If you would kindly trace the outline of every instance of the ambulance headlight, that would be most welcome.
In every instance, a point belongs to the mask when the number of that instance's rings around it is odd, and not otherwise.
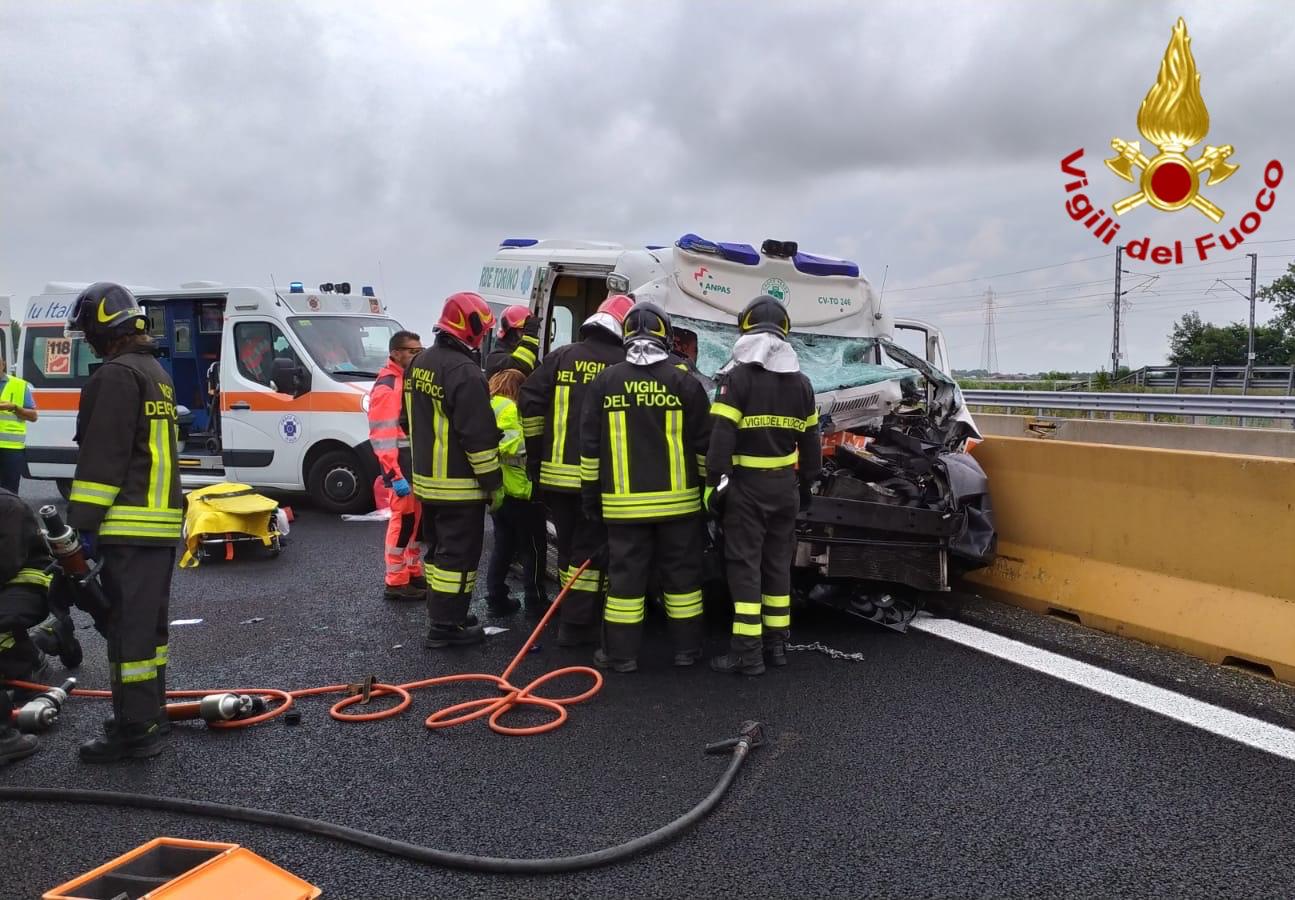
[[[630,286],[628,278],[622,274],[616,273],[612,273],[607,276],[606,281],[609,293],[616,294],[623,294],[628,293]]]

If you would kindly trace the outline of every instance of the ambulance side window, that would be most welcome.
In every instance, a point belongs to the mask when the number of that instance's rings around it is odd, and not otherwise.
[[[91,365],[97,361],[88,345],[84,341],[65,338],[62,326],[36,326],[24,328],[23,336],[23,377],[36,388],[81,388],[88,379]]]
[[[238,372],[247,379],[267,387],[272,387],[273,364],[276,357],[285,357],[299,364],[299,359],[282,330],[270,322],[239,322],[234,327],[234,339]]]

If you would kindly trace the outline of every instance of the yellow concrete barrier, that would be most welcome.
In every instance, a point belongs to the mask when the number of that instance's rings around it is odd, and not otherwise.
[[[1171,647],[1215,662],[1267,667],[1280,680],[1295,683],[1295,459],[1087,444],[1030,438],[992,437],[974,451],[989,476],[1000,539],[998,560],[990,567],[967,577],[1005,599],[1036,611],[1069,613],[1088,626]]]

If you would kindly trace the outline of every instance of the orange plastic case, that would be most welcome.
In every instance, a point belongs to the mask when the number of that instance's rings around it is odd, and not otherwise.
[[[313,900],[321,895],[321,890],[239,845],[159,837],[43,894],[43,900],[115,900],[123,897],[129,900],[226,900],[236,896],[254,897],[258,900]]]

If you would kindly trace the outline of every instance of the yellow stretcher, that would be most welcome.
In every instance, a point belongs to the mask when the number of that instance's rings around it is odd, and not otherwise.
[[[259,542],[273,557],[278,555],[286,529],[286,519],[276,502],[257,493],[247,484],[223,483],[196,489],[188,494],[183,531],[185,551],[178,565],[185,568],[196,567],[203,558],[212,558],[214,549],[223,548],[224,559],[233,559],[234,544],[242,542]]]

